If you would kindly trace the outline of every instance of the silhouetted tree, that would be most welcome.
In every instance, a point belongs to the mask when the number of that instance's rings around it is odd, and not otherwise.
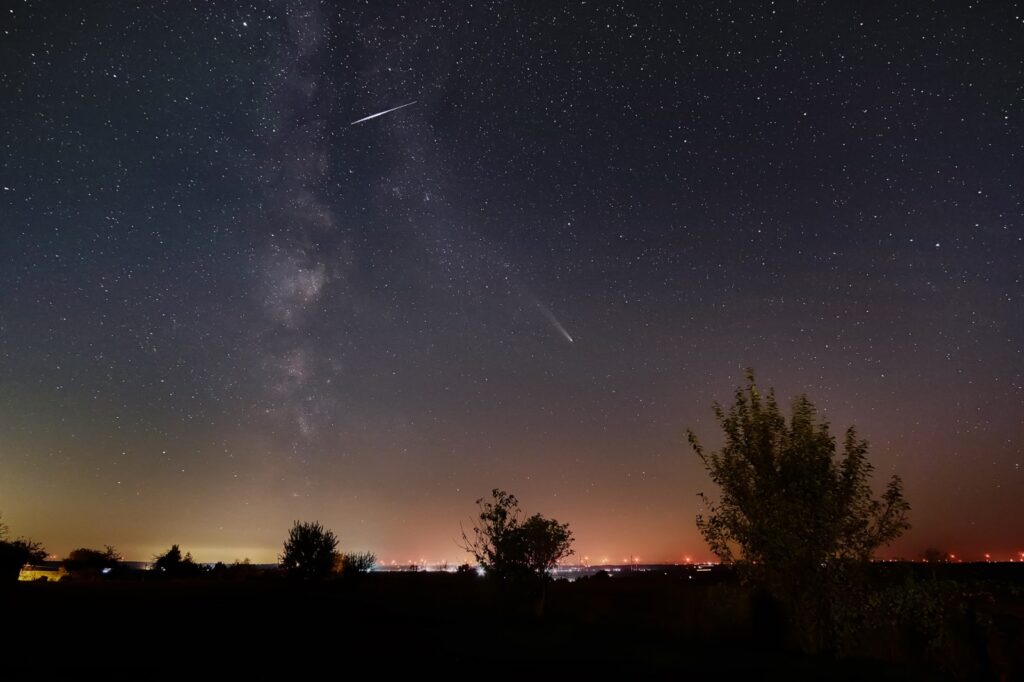
[[[63,562],[64,569],[75,578],[96,578],[117,569],[120,565],[120,558],[114,548],[108,545],[103,551],[86,548],[80,548],[73,550]]]
[[[904,499],[900,477],[893,476],[880,499],[874,498],[869,482],[872,466],[867,459],[867,442],[858,439],[852,426],[846,432],[841,456],[836,453],[836,440],[805,395],[794,399],[789,421],[783,416],[772,390],[764,397],[757,388],[752,370],[748,370],[748,386],[736,390],[734,404],[727,411],[715,402],[714,412],[726,438],[721,450],[707,453],[691,430],[687,430],[689,442],[720,492],[716,503],[700,493],[708,513],[697,516],[697,526],[712,550],[725,562],[737,563],[742,575],[788,606],[808,648],[819,648],[828,635],[821,628],[834,611],[832,597],[849,588],[850,568],[867,562],[877,548],[892,541],[909,528],[909,505]]]
[[[0,583],[16,581],[23,567],[29,563],[38,563],[45,559],[46,553],[41,544],[26,538],[20,538],[13,540],[8,539],[8,527],[0,521]]]
[[[338,540],[333,532],[324,528],[319,522],[305,523],[296,521],[290,531],[287,539],[284,544],[284,551],[280,559],[280,565],[290,577],[305,580],[318,580],[328,577],[333,571],[338,558],[337,548]]]
[[[154,556],[153,570],[159,574],[174,578],[186,578],[195,577],[204,573],[204,568],[194,561],[190,552],[183,556],[178,545],[174,543],[165,554]]]
[[[493,501],[476,500],[480,509],[479,520],[473,527],[472,536],[463,531],[463,548],[472,553],[488,575],[504,579],[547,578],[557,562],[573,553],[571,546],[573,539],[569,526],[536,514],[524,520],[516,496],[495,488],[492,492]]]
[[[922,553],[922,557],[926,562],[933,563],[947,562],[949,559],[949,553],[935,548],[928,548]]]
[[[371,571],[376,563],[376,556],[370,552],[361,552],[357,553],[345,553],[340,555],[337,568],[341,575],[350,576]]]
[[[561,524],[554,520],[535,514],[527,519],[519,528],[519,533],[522,537],[525,564],[528,570],[539,576],[547,576],[560,560],[572,554],[571,544],[573,539],[567,524]]]

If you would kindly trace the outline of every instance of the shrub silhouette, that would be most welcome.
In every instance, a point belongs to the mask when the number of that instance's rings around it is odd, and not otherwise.
[[[337,564],[338,571],[344,576],[352,576],[363,573],[367,573],[373,569],[376,563],[376,556],[370,552],[359,552],[357,553],[345,553],[340,555]]]
[[[153,571],[160,575],[166,576],[170,578],[186,578],[195,577],[204,573],[204,568],[193,560],[191,553],[186,553],[183,558],[178,544],[173,544],[165,554],[154,556]]]
[[[38,563],[45,559],[46,553],[41,544],[26,538],[20,538],[13,540],[8,540],[8,527],[0,521],[0,583],[17,581],[22,568],[29,563]]]
[[[573,538],[568,525],[536,514],[524,520],[516,496],[495,488],[492,492],[493,501],[476,500],[480,510],[478,522],[474,525],[471,536],[463,531],[463,548],[470,552],[488,575],[496,578],[519,580],[533,578],[545,580],[560,560],[571,555]]]
[[[115,549],[109,545],[103,550],[84,548],[74,549],[63,562],[63,566],[68,573],[75,578],[94,579],[111,572],[120,566],[120,559]]]

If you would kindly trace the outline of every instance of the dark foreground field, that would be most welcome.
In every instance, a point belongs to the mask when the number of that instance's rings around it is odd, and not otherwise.
[[[1020,672],[1009,659],[994,662],[983,640],[950,645],[967,648],[953,654],[965,660],[958,671],[921,658],[922,648],[906,641],[875,641],[872,651],[890,660],[859,658],[836,660],[801,655],[784,649],[771,623],[764,623],[743,591],[727,580],[701,584],[685,575],[635,575],[554,583],[549,589],[541,618],[531,600],[509,597],[473,575],[394,573],[372,574],[317,586],[296,585],[273,579],[171,582],[138,579],[106,582],[20,583],[0,591],[5,623],[12,629],[4,638],[4,667],[0,679],[66,679],[68,674],[101,671],[101,679],[294,679],[319,672],[332,679],[358,672],[389,679],[398,674],[434,679],[581,678],[674,679],[947,679],[953,671],[958,677],[1008,679]]]

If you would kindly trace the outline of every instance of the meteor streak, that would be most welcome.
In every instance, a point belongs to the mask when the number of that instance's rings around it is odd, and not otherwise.
[[[398,106],[388,110],[373,114],[352,122],[350,125],[353,125],[384,115],[411,105],[417,103],[417,100],[409,103]]]
[[[556,329],[565,339],[571,343],[575,343],[573,337],[569,334],[565,328],[554,315],[551,311],[538,301],[536,303],[538,307]]]

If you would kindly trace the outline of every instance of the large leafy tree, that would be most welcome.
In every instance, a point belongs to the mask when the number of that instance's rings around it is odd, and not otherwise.
[[[488,575],[505,579],[546,578],[559,561],[573,554],[571,547],[573,538],[568,525],[536,514],[524,519],[516,496],[499,489],[493,489],[492,500],[477,499],[480,513],[471,533],[463,532],[463,547],[472,554]]]
[[[909,528],[909,505],[904,498],[900,477],[893,475],[879,498],[875,496],[869,483],[873,468],[867,457],[868,447],[851,426],[845,433],[840,451],[826,421],[820,418],[811,402],[803,394],[794,400],[789,418],[784,416],[771,389],[765,396],[758,390],[752,371],[748,371],[748,384],[736,390],[733,405],[727,409],[715,402],[714,412],[725,436],[721,449],[709,453],[690,429],[687,438],[718,490],[717,501],[701,493],[707,512],[697,517],[697,526],[712,550],[725,562],[738,564],[744,576],[798,611],[813,611],[818,621],[830,598],[829,586],[847,581],[850,567],[866,564],[878,548],[891,542]]]
[[[290,531],[287,539],[284,544],[284,551],[280,559],[280,565],[290,577],[305,580],[318,580],[329,576],[340,558],[337,551],[338,539],[333,532],[325,528],[318,522],[307,523],[296,521]]]

